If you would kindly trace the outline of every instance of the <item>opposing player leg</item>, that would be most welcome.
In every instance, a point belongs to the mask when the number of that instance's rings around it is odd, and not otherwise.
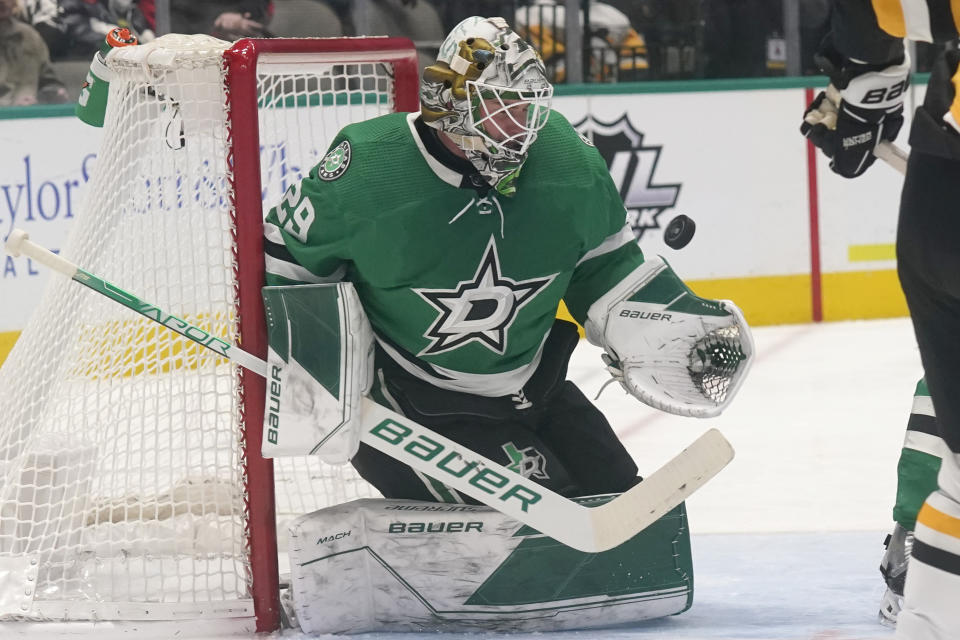
[[[904,594],[904,607],[898,618],[897,637],[913,640],[944,640],[955,637],[960,625],[960,609],[956,605],[960,592],[960,418],[960,396],[957,392],[957,373],[960,369],[960,252],[960,218],[956,209],[960,196],[960,134],[944,124],[943,115],[950,112],[955,96],[928,91],[923,109],[918,110],[911,133],[911,152],[902,198],[897,242],[899,274],[911,313],[930,393],[936,411],[939,434],[949,449],[938,475],[938,490],[927,498],[917,518],[912,554],[909,561]],[[958,55],[949,60],[942,56],[934,73],[947,75],[937,86],[952,87],[949,78],[956,72]]]
[[[934,411],[925,380],[921,379],[917,384],[904,442],[898,465],[898,480],[896,500],[893,512],[895,527],[885,540],[885,550],[879,567],[887,587],[881,601],[879,619],[883,624],[894,625],[901,609],[908,560],[912,547],[916,518],[924,501],[937,487],[937,478],[942,458],[947,452],[946,446],[939,436]]]
[[[957,595],[960,591],[960,456],[952,454],[945,458],[938,478],[939,489],[928,497],[918,515],[904,589],[903,608],[897,619],[897,637],[912,640],[945,640],[955,637],[960,625],[960,613],[957,609]]]

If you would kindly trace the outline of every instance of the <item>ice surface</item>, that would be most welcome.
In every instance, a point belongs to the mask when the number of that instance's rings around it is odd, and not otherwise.
[[[758,356],[754,368],[733,405],[722,417],[706,420],[673,417],[645,408],[612,384],[598,400],[644,472],[650,472],[711,426],[721,429],[738,452],[730,466],[688,500],[695,568],[695,595],[693,609],[679,616],[611,630],[507,636],[513,640],[573,639],[768,640],[876,640],[892,638],[892,632],[875,621],[882,587],[877,568],[894,498],[897,461],[915,385],[922,372],[910,322],[904,319],[758,328],[755,332]],[[135,637],[247,640],[254,636],[224,622],[221,629],[138,623]],[[591,398],[608,378],[599,361],[599,351],[583,343],[575,354],[569,374]],[[493,636],[432,634],[366,634],[355,637],[367,640],[408,637],[442,640]],[[53,627],[33,627],[29,638],[61,637]],[[97,625],[101,639],[124,630],[116,625]],[[307,638],[302,633],[288,631],[272,637],[295,640]]]

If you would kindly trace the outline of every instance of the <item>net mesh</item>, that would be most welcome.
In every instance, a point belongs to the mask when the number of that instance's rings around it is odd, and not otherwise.
[[[302,64],[285,62],[282,58],[259,68],[258,88],[261,158],[261,180],[265,216],[273,204],[279,201],[287,188],[305,175],[323,156],[336,133],[347,124],[385,114],[393,110],[393,80],[390,65],[369,63],[356,64],[322,63],[305,72]],[[360,498],[379,495],[348,466],[337,467],[325,464],[315,457],[279,458],[274,461],[274,476],[280,547],[285,543],[285,525],[293,518],[321,507]]]
[[[247,547],[246,474],[238,368],[75,282],[56,276],[0,372],[0,578],[0,618],[88,619],[191,615],[220,608],[222,615],[249,615],[251,573]],[[108,61],[115,74],[95,176],[62,254],[82,268],[227,341],[238,342],[237,265],[229,156],[229,131],[254,124],[227,121],[223,43],[206,37],[165,36],[153,44],[116,51]],[[331,53],[313,58],[300,54],[296,64],[263,54],[257,64],[263,211],[319,160],[335,133],[346,124],[392,111],[393,82],[390,64],[342,64]],[[292,517],[328,505],[375,494],[349,467],[328,467],[313,458],[275,460],[275,481],[279,527]]]

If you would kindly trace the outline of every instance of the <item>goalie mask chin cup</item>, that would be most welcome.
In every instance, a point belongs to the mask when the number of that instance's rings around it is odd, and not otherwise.
[[[530,148],[548,119],[553,89],[546,77],[544,66],[537,52],[510,29],[502,18],[483,18],[474,16],[466,19],[454,28],[441,45],[437,62],[424,70],[420,92],[422,117],[425,123],[443,132],[459,147],[474,166],[500,194],[511,196],[515,191],[515,183]]]

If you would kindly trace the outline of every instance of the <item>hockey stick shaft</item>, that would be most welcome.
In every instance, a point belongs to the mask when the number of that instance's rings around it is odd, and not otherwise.
[[[879,143],[874,151],[874,155],[884,161],[890,166],[901,174],[905,175],[909,154],[904,150],[898,146],[888,141],[883,140]]]
[[[7,252],[14,256],[24,255],[56,271],[130,309],[213,351],[266,378],[267,370],[266,362],[254,356],[194,325],[176,316],[167,313],[155,306],[95,275],[86,271],[64,258],[29,240],[28,234],[19,229],[14,229],[10,234],[5,246]]]
[[[573,548],[590,553],[604,551],[625,542],[675,507],[722,469],[733,457],[733,449],[718,430],[711,429],[676,457],[629,491],[600,507],[590,508],[578,504],[462,446],[403,416],[364,398],[361,441],[395,459]],[[268,363],[261,359],[119,288],[31,241],[23,230],[13,230],[6,244],[6,250],[14,256],[25,255],[55,270],[261,376],[268,377]]]

